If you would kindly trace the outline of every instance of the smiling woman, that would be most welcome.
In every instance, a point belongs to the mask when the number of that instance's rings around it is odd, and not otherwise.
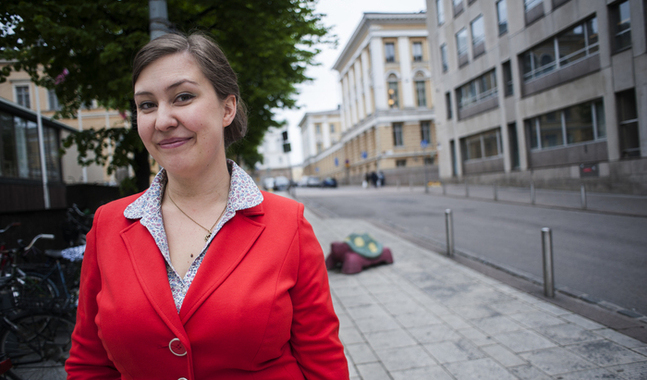
[[[149,42],[135,58],[133,80],[139,135],[150,154],[163,167],[147,191],[109,204],[97,210],[92,231],[88,235],[82,274],[77,320],[70,357],[65,364],[70,379],[102,378],[153,379],[172,377],[190,379],[348,379],[348,367],[338,335],[339,324],[332,305],[323,253],[309,223],[303,218],[303,204],[259,190],[249,175],[226,157],[226,147],[244,136],[247,123],[234,72],[215,42],[198,33],[187,37],[171,33]]]

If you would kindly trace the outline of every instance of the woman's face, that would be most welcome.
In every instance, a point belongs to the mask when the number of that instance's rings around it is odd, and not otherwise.
[[[226,159],[224,145],[224,128],[231,124],[236,114],[236,101],[233,95],[228,96],[224,101],[220,101],[212,85],[189,53],[178,53],[160,58],[145,68],[138,77],[134,90],[137,109],[137,123],[138,132],[146,148],[156,161],[172,175],[183,177],[196,177],[223,164]]]

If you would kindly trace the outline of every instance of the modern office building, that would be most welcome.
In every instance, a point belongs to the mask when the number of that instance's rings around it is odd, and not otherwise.
[[[343,183],[360,184],[366,174],[375,171],[383,171],[387,184],[412,181],[422,183],[425,176],[424,169],[436,173],[435,158],[436,148],[430,58],[427,39],[426,14],[422,13],[366,13],[332,68],[338,71],[342,98],[339,114],[341,129],[339,140],[332,142],[337,133],[328,133],[329,124],[321,123],[323,130],[320,138],[306,126],[317,117],[330,116],[330,112],[307,114],[301,123],[304,140],[304,174],[335,177]],[[327,133],[331,136],[330,147],[327,147]]]
[[[482,183],[527,184],[560,188],[579,188],[582,183],[592,190],[647,193],[647,63],[645,17],[647,6],[646,0],[427,0],[429,43],[432,59],[432,81],[438,90],[436,117],[441,179]]]

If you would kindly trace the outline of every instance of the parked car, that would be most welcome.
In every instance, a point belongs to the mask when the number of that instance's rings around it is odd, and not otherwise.
[[[283,176],[278,176],[274,178],[274,190],[279,191],[283,191],[287,190],[290,186],[290,181],[287,177]]]
[[[315,176],[309,176],[307,180],[307,187],[321,187],[322,183],[320,178]]]
[[[324,179],[322,183],[322,187],[336,188],[337,186],[337,180],[333,177],[328,177]]]
[[[274,178],[272,177],[267,177],[263,179],[262,183],[263,189],[267,191],[272,190],[274,189],[275,183]]]

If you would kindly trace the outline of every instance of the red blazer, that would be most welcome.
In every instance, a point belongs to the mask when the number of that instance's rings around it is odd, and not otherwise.
[[[220,379],[300,379],[349,379],[348,367],[338,335],[339,324],[332,305],[323,253],[310,225],[303,217],[303,205],[280,196],[264,193],[264,201],[256,207],[238,212],[218,233],[212,242],[178,313],[172,297],[164,259],[148,230],[137,220],[126,219],[122,212],[137,196],[125,198],[101,207],[96,213],[93,227],[88,236],[81,278],[81,291],[72,347],[66,366],[69,379]]]

